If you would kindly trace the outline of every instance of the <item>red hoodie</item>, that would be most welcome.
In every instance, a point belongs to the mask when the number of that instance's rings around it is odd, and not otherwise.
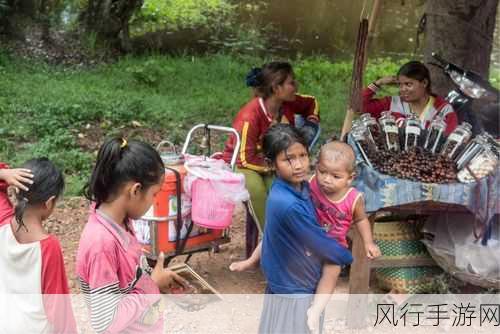
[[[241,141],[241,145],[237,160],[237,166],[254,170],[258,172],[264,172],[268,169],[264,161],[264,156],[262,150],[262,142],[264,134],[271,125],[272,119],[261,106],[259,98],[254,98],[241,108],[233,122],[232,127],[236,129],[240,135]],[[288,123],[295,126],[295,115],[301,115],[308,120],[316,123],[319,122],[319,108],[316,99],[312,96],[296,94],[296,100],[289,102],[284,102],[281,109],[282,113],[281,123]],[[235,142],[234,136],[230,136],[226,143],[223,157],[225,161],[229,163],[234,150]]]

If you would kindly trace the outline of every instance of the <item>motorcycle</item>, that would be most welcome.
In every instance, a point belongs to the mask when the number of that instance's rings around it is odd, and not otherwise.
[[[448,93],[445,99],[451,104],[458,116],[459,123],[464,121],[472,124],[472,131],[474,135],[486,131],[496,138],[500,137],[499,130],[499,125],[500,91],[494,87],[485,79],[480,75],[472,71],[466,70],[444,59],[438,54],[433,52],[432,57],[438,62],[430,64],[441,68],[446,76],[452,80],[456,87]],[[479,99],[484,99],[490,102],[483,106],[475,113],[472,107],[473,101]]]

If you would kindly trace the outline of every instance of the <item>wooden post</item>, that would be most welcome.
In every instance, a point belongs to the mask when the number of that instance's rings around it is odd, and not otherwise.
[[[362,328],[366,327],[366,322],[368,313],[367,310],[366,296],[363,295],[369,293],[370,270],[370,260],[367,258],[362,239],[357,229],[353,229],[353,239],[352,248],[353,262],[351,266],[349,278],[349,291],[348,310],[350,310],[347,315],[347,328]],[[375,212],[369,218],[371,228],[372,232],[375,218]]]

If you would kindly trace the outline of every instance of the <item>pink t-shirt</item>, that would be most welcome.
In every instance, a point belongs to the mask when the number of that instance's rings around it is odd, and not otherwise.
[[[81,288],[90,311],[90,319],[93,329],[99,333],[163,333],[163,319],[162,315],[152,326],[144,323],[145,316],[151,306],[160,300],[159,289],[147,272],[144,262],[141,246],[137,240],[131,227],[126,230],[99,211],[92,205],[89,218],[80,238],[76,267]]]
[[[354,214],[354,210],[357,200],[363,195],[354,188],[350,188],[341,200],[337,201],[332,201],[325,196],[319,187],[316,176],[310,181],[311,197],[316,209],[316,211],[320,225],[324,227],[328,235],[335,239],[343,246],[347,248],[348,246],[346,236],[352,223]]]

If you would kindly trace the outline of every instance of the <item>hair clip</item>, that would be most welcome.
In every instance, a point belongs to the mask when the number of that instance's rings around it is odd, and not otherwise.
[[[262,72],[262,69],[260,68],[252,68],[248,74],[247,74],[245,79],[247,87],[257,87],[261,84],[260,80],[260,76]]]
[[[122,142],[120,148],[122,149],[126,147],[128,143],[126,139],[124,138],[122,138]]]

